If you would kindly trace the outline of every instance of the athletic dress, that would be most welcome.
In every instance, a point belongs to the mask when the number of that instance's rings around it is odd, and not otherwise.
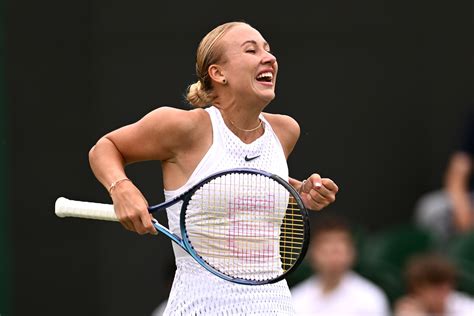
[[[290,291],[285,279],[273,284],[261,285],[242,285],[226,281],[212,274],[199,265],[195,260],[177,245],[172,242],[177,269],[164,315],[295,315]],[[206,109],[210,116],[213,134],[213,142],[210,148],[198,165],[185,185],[175,191],[165,190],[165,199],[169,200],[182,193],[207,176],[216,172],[231,168],[244,167],[261,169],[278,175],[284,179],[288,179],[288,168],[286,159],[280,142],[269,124],[261,114],[260,118],[264,124],[264,131],[263,135],[250,144],[243,143],[225,124],[219,110],[212,106]],[[171,231],[180,236],[179,217],[182,202],[167,208],[168,223]]]

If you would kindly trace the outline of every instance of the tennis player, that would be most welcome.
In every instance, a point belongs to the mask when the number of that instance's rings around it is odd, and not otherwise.
[[[286,179],[300,192],[306,208],[319,211],[334,201],[339,187],[329,178],[323,178],[315,173],[301,181],[289,177],[287,159],[299,138],[300,130],[298,123],[289,116],[261,112],[274,98],[278,65],[269,45],[256,29],[243,22],[229,22],[216,27],[202,39],[197,50],[196,70],[198,81],[188,87],[187,100],[196,108],[189,110],[182,110],[171,107],[161,107],[149,113],[135,123],[120,128],[102,137],[90,151],[90,165],[95,176],[108,190],[112,198],[117,216],[126,229],[142,234],[150,233],[157,234],[151,222],[151,216],[147,210],[147,201],[136,186],[126,177],[125,166],[139,161],[158,160],[162,162],[163,184],[167,201],[185,191],[201,179],[215,172],[230,168],[243,167],[262,169]],[[249,314],[268,315],[294,315],[294,310],[289,289],[285,280],[273,284],[253,286],[236,284],[221,279],[211,274],[203,268],[178,246],[173,243],[177,269],[164,315],[235,315]],[[179,235],[179,221],[180,203],[167,209],[169,229]]]

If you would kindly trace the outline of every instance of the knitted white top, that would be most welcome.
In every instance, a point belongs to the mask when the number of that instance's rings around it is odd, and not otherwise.
[[[286,280],[266,285],[242,285],[223,280],[203,268],[189,255],[178,246],[173,243],[177,269],[164,315],[295,315],[290,292]],[[206,109],[210,116],[213,134],[213,142],[210,148],[198,165],[185,185],[175,191],[165,190],[165,199],[169,200],[185,191],[210,174],[227,169],[241,167],[255,168],[267,171],[278,175],[284,179],[288,179],[288,167],[282,147],[277,137],[267,120],[260,114],[260,118],[264,124],[264,134],[252,143],[246,144],[239,139],[225,124],[219,110],[212,106]],[[168,223],[171,231],[180,236],[179,221],[179,216],[182,203],[178,203],[167,209]]]

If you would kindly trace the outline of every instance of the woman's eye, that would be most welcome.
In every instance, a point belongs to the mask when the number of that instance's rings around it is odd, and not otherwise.
[[[249,49],[245,51],[248,53],[254,53],[257,51],[254,49]]]

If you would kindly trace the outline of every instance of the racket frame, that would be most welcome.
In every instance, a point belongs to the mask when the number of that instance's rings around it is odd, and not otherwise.
[[[202,266],[207,270],[217,276],[225,280],[235,283],[247,285],[259,285],[275,283],[285,278],[290,273],[296,269],[305,256],[308,248],[310,231],[309,218],[307,211],[301,198],[297,191],[286,181],[277,175],[262,170],[250,168],[234,168],[218,172],[211,175],[194,185],[191,189],[176,198],[183,201],[180,216],[180,221],[181,239],[175,240],[176,235],[170,232],[173,236],[168,235],[172,240],[176,242],[198,262]],[[199,190],[202,186],[216,178],[229,174],[234,174],[241,173],[261,175],[272,179],[286,188],[295,199],[300,208],[303,222],[304,222],[303,243],[300,255],[293,265],[281,275],[275,278],[267,280],[252,280],[233,277],[219,271],[210,266],[202,257],[197,254],[192,245],[186,230],[186,210],[191,198],[195,191]],[[165,230],[169,231],[162,226]]]

